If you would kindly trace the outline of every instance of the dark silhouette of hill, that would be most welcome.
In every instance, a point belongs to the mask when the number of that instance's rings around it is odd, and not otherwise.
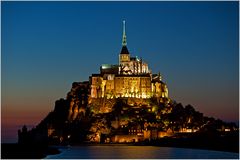
[[[123,135],[142,134],[143,139],[139,142],[131,142],[137,145],[149,145],[164,146],[183,147],[198,148],[238,152],[238,136],[239,130],[235,123],[227,123],[220,120],[205,116],[190,105],[184,106],[180,103],[176,103],[175,101],[165,102],[153,97],[148,99],[126,98],[121,98],[105,99],[107,98],[91,99],[89,96],[89,82],[74,82],[71,89],[65,99],[60,99],[55,102],[54,110],[49,113],[36,127],[28,131],[25,125],[18,133],[19,139],[18,146],[11,150],[15,150],[21,146],[45,146],[36,148],[32,147],[20,147],[19,154],[15,153],[21,157],[22,150],[36,150],[45,154],[47,151],[46,146],[51,145],[72,145],[94,143],[116,143],[111,138],[117,135]],[[6,144],[3,148],[3,155],[7,155],[10,147]],[[148,130],[151,136],[144,139],[143,133],[145,134],[144,130]],[[154,132],[159,133],[164,133],[165,137],[153,136]],[[44,155],[36,153],[37,157]],[[137,133],[132,133],[132,131],[141,131]]]

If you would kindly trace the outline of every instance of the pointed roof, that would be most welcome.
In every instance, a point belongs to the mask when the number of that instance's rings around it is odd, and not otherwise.
[[[122,48],[120,54],[129,54],[129,52],[127,48],[127,43],[126,34],[125,23],[125,19],[123,22],[123,31],[122,44]]]
[[[129,54],[129,52],[126,46],[122,46],[122,48],[120,54]]]

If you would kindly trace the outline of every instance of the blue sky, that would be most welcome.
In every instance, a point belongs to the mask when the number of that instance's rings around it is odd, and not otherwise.
[[[35,125],[53,109],[55,100],[65,97],[71,86],[72,82],[87,80],[92,73],[98,73],[100,64],[118,64],[118,55],[121,49],[122,27],[122,20],[126,20],[128,50],[131,54],[141,57],[148,63],[152,71],[156,73],[160,71],[169,89],[169,94],[171,98],[186,105],[191,104],[198,110],[206,115],[229,121],[238,121],[239,77],[239,31],[238,2],[2,2],[2,55],[2,113],[3,135],[7,134],[10,130],[4,129],[9,127],[13,130],[25,123],[31,125]]]

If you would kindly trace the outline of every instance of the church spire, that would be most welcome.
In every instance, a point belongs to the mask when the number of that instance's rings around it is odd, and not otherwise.
[[[129,54],[127,47],[126,33],[125,19],[124,21],[123,19],[123,31],[122,44],[122,49],[120,53],[121,54]]]
[[[126,29],[125,31],[126,27],[125,24],[125,20],[123,20],[123,35],[122,42],[122,46],[126,46],[127,44],[126,33]]]

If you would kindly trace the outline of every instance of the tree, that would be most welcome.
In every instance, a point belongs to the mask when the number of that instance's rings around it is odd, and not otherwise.
[[[184,108],[181,103],[178,103],[177,105],[173,107],[172,111],[169,115],[169,118],[171,126],[173,130],[180,130],[183,126],[185,117],[185,113]]]

